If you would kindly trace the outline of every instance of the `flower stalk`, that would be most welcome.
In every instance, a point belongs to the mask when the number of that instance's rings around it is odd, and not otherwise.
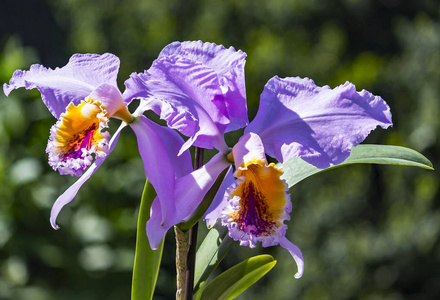
[[[195,258],[197,239],[198,223],[195,223],[188,231],[188,237],[186,231],[181,230],[177,225],[174,228],[176,243],[176,271],[177,275],[176,282],[177,283],[176,300],[193,299],[194,274],[195,270]],[[194,169],[197,170],[203,165],[203,149],[195,147],[195,152]]]
[[[197,240],[198,222],[189,230],[189,237],[187,265],[186,276],[185,300],[193,300],[193,294],[194,280],[196,249]],[[196,170],[203,165],[203,159],[204,153],[202,148],[195,147],[195,156],[194,169]]]
[[[186,233],[176,226],[174,226],[175,237],[176,241],[176,274],[177,272],[176,281],[177,287],[176,296],[176,300],[182,300],[185,293],[186,274],[187,268],[188,246],[188,238]]]

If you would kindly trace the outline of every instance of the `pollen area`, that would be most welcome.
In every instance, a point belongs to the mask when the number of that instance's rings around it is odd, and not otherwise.
[[[290,211],[290,197],[286,192],[287,188],[285,182],[280,177],[283,172],[272,163],[268,165],[267,162],[260,159],[255,159],[248,162],[237,170],[236,177],[242,180],[235,189],[230,194],[231,199],[238,200],[233,210],[229,210],[228,217],[228,222],[234,224],[235,229],[242,233],[242,237],[247,236],[250,240],[251,244],[256,241],[263,241],[265,238],[277,236],[279,230],[284,227],[283,221],[288,218],[288,214]]]
[[[107,126],[108,120],[106,109],[97,101],[87,98],[77,105],[70,103],[67,108],[58,121],[51,129],[51,133],[46,151],[49,155],[49,164],[56,170],[63,174],[68,174],[78,176],[90,165],[93,160],[92,153],[99,157],[103,157],[107,155],[108,151],[108,143],[109,133],[100,131]]]

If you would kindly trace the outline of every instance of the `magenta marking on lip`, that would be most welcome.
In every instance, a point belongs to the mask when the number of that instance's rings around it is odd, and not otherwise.
[[[66,161],[70,159],[77,159],[82,157],[82,149],[90,150],[92,148],[94,139],[93,141],[94,130],[96,126],[92,125],[90,128],[85,131],[86,133],[84,137],[82,139],[80,143],[75,143],[72,148],[68,149],[68,151],[63,154],[62,157],[64,161]]]
[[[270,234],[276,222],[266,220],[263,216],[267,214],[267,209],[262,202],[264,201],[263,199],[257,200],[257,198],[262,196],[255,188],[253,183],[251,181],[248,185],[248,189],[247,193],[243,193],[248,195],[247,200],[242,198],[241,203],[244,207],[239,211],[241,211],[239,219],[235,221],[239,224],[240,230],[246,232],[246,228],[250,227],[249,230],[253,235],[260,236]]]

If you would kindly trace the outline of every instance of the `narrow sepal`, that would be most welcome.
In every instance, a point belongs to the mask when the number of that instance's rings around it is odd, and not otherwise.
[[[162,218],[161,223],[170,218],[176,213],[176,208],[174,196],[175,184],[175,179],[191,172],[191,158],[188,150],[179,156],[177,154],[183,143],[183,139],[174,131],[166,127],[160,126],[141,115],[129,125],[134,131],[137,137],[139,152],[143,161],[146,176],[154,187],[158,196]]]
[[[280,239],[280,246],[281,246],[287,250],[288,250],[290,254],[291,254],[297,265],[298,271],[294,276],[294,277],[298,279],[301,278],[304,272],[304,261],[301,250],[295,245],[286,238],[284,237]]]
[[[73,184],[60,196],[57,199],[52,207],[50,218],[50,223],[54,229],[59,229],[59,227],[56,223],[56,220],[59,213],[64,206],[72,201],[84,183],[95,173],[105,160],[107,156],[104,158],[100,158],[96,159],[83,175]],[[114,134],[109,144],[109,154],[113,151],[119,137],[120,132],[127,124],[123,123]]]
[[[176,179],[174,190],[174,205],[179,208],[166,216],[163,215],[163,211],[158,198],[153,202],[150,219],[147,223],[147,232],[152,249],[156,248],[165,234],[173,225],[189,219],[196,209],[221,172],[227,168],[230,164],[221,152],[213,157],[210,161],[198,169],[185,176]],[[167,206],[165,209],[169,209]]]

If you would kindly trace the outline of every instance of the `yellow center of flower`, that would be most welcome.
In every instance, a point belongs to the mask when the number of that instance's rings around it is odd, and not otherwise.
[[[286,206],[290,203],[288,195],[286,193],[286,185],[284,181],[279,178],[283,172],[272,163],[268,165],[267,162],[260,159],[254,159],[241,166],[236,174],[236,177],[245,177],[245,180],[239,184],[237,188],[231,193],[231,197],[238,196],[240,199],[238,204],[239,209],[229,213],[230,221],[235,222],[240,230],[246,233],[254,236],[265,237],[273,235],[283,224],[283,222],[286,218]]]
[[[106,135],[100,132],[100,123],[107,123],[106,110],[100,104],[92,99],[88,98],[76,106],[72,102],[67,108],[66,112],[62,118],[60,123],[54,140],[55,152],[62,155],[63,157],[76,158],[81,157],[82,149],[89,150],[94,146],[97,147],[102,140],[105,139]]]
[[[78,176],[90,165],[93,159],[92,153],[99,157],[105,157],[108,152],[108,144],[109,132],[100,132],[108,124],[108,114],[106,109],[100,102],[96,101],[89,97],[82,101],[77,105],[71,103],[66,107],[66,112],[61,115],[59,121],[51,128],[51,134],[46,151],[49,155],[49,163],[55,170],[59,170],[60,174],[68,174]]]

